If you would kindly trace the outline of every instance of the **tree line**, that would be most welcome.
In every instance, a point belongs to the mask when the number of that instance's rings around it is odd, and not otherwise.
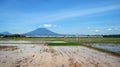
[[[15,38],[20,37],[25,37],[25,35],[18,34],[6,35],[0,34],[0,37],[8,38],[9,37],[17,37]]]
[[[119,35],[103,35],[103,37],[120,37],[120,33]]]
[[[15,38],[20,37],[27,37],[24,35],[18,34],[6,35],[0,34],[0,37],[5,37],[3,38],[12,37],[17,37]],[[96,36],[101,36],[105,38],[110,37],[116,37],[120,38],[120,34],[116,35],[95,35]],[[89,37],[94,35],[90,35],[89,35],[90,36],[86,35],[87,36]]]

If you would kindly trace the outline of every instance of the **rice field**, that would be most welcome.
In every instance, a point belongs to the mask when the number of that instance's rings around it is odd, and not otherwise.
[[[120,55],[120,44],[115,44],[111,43],[113,44],[109,43],[94,43],[90,44],[91,43],[85,45],[87,45],[88,46],[101,49],[109,51],[116,53]]]
[[[71,42],[59,41],[50,41],[46,43],[48,44],[46,45],[51,46],[78,46],[83,45],[77,42]]]
[[[57,38],[53,37],[49,38],[27,38],[23,37],[19,38],[13,38],[15,37],[11,38],[13,37],[9,38],[0,38],[0,41],[4,40],[7,41],[13,40],[16,41],[22,40],[23,41],[62,41],[71,42],[69,41],[73,42],[77,42],[75,41],[82,43],[119,43],[120,45],[120,38]]]
[[[120,65],[120,58],[116,56],[115,56],[105,53],[98,51],[82,46],[51,46],[47,45],[45,41],[37,41],[37,43],[36,43],[32,41],[2,41],[1,43],[0,41],[0,46],[15,46],[19,49],[11,50],[13,51],[0,50],[0,67],[119,67]],[[5,49],[7,48],[2,48]],[[54,43],[56,43],[55,41]]]

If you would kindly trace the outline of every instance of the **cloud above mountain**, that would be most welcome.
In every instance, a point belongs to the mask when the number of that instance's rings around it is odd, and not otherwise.
[[[44,24],[43,27],[46,28],[56,27],[56,25],[50,24]]]

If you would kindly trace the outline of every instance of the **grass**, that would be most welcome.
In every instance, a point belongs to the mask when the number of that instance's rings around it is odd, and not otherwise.
[[[48,46],[78,46],[82,45],[82,44],[75,42],[67,42],[65,43],[48,43]]]
[[[120,42],[120,38],[81,38],[83,37],[79,38],[63,38],[61,37],[57,38],[53,37],[49,38],[28,38],[23,37],[19,38],[0,38],[0,40],[18,40],[16,41],[20,40],[31,41],[64,41],[67,43],[48,43],[49,46],[78,46],[82,45],[87,47],[90,48],[95,49],[100,51],[109,53],[115,55],[119,55],[120,56],[120,54],[118,54],[118,53],[103,49],[89,46],[85,45],[87,43],[109,43],[118,44],[119,46]]]
[[[70,41],[75,42],[76,42],[76,41],[80,43],[116,43],[120,44],[120,38],[77,38],[79,39],[75,38],[57,38],[53,37],[49,38],[28,38],[22,37],[24,38],[20,37],[22,38],[0,38],[0,40],[25,40],[29,41],[27,40],[38,41],[59,41],[72,42]]]

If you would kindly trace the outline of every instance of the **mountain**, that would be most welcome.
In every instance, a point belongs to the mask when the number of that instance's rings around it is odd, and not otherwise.
[[[49,30],[45,28],[39,28],[37,29],[27,33],[25,33],[25,35],[34,36],[48,36],[61,35],[59,34],[58,34]]]
[[[7,32],[1,32],[0,34],[7,35],[11,35],[11,33]]]

